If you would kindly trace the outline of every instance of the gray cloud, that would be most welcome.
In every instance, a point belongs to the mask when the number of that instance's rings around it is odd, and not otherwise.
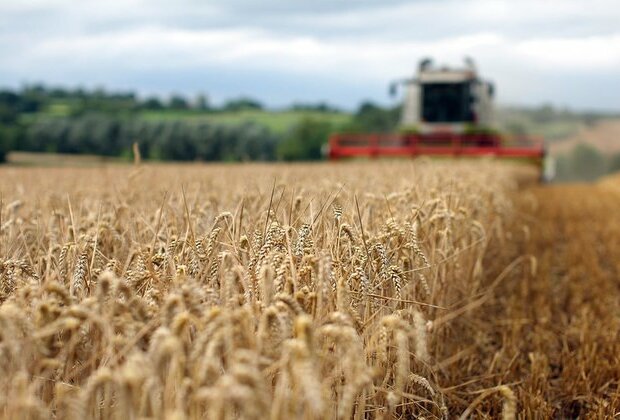
[[[385,85],[393,78],[409,74],[420,57],[428,55],[450,62],[459,61],[465,54],[477,58],[484,73],[497,81],[503,102],[530,103],[549,101],[577,107],[620,108],[619,98],[612,95],[585,95],[605,85],[616,86],[620,69],[620,10],[613,0],[594,0],[585,8],[582,2],[573,0],[541,2],[532,0],[517,2],[486,0],[403,1],[337,0],[294,1],[290,0],[216,0],[208,2],[193,0],[109,0],[105,2],[86,0],[26,0],[19,3],[0,3],[0,52],[3,57],[0,85],[14,85],[27,81],[108,86],[112,88],[135,88],[143,92],[206,91],[219,98],[243,93],[259,96],[273,104],[281,104],[299,99],[327,100],[351,107],[363,98],[384,99]]]

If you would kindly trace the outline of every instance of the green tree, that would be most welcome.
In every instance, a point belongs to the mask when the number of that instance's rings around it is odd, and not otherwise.
[[[179,95],[173,95],[170,100],[169,105],[170,108],[176,110],[184,110],[189,108],[189,105],[186,99]]]
[[[610,157],[609,162],[608,168],[608,172],[620,172],[620,153],[616,153]]]
[[[325,102],[320,102],[316,103],[294,103],[288,108],[293,111],[311,111],[327,113],[332,113],[341,112],[341,110],[336,107],[329,104]]]
[[[0,163],[6,161],[6,155],[8,151],[8,146],[7,141],[5,137],[6,135],[4,131],[5,131],[1,126],[0,128]]]
[[[6,162],[6,157],[9,151],[13,150],[15,145],[21,134],[21,127],[16,125],[12,126],[8,126],[0,124],[0,162]]]
[[[306,117],[293,127],[278,146],[277,155],[279,159],[288,161],[295,160],[317,160],[322,158],[322,148],[327,142],[329,136],[333,130],[333,126],[328,122]]]
[[[196,109],[205,111],[210,109],[210,106],[209,101],[207,96],[203,94],[198,94],[195,100],[195,107]]]
[[[242,97],[242,98],[233,99],[226,102],[222,108],[223,111],[230,111],[230,112],[234,111],[255,110],[263,110],[263,105],[259,101],[249,98]]]
[[[579,144],[572,150],[570,157],[570,164],[571,178],[581,180],[593,180],[604,174],[606,171],[606,164],[604,156],[594,147],[584,144]]]
[[[154,97],[151,97],[147,99],[142,103],[142,108],[148,110],[160,110],[164,108],[164,106],[158,98]]]
[[[0,91],[0,124],[12,124],[16,122],[19,115],[20,97],[19,95],[9,91]]]
[[[345,131],[354,132],[390,132],[396,130],[400,116],[400,107],[384,108],[371,102],[363,102],[354,115],[352,122],[345,127]]]

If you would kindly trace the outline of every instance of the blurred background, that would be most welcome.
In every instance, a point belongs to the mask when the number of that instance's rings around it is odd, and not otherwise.
[[[558,180],[588,180],[620,169],[620,8],[615,0],[573,1],[518,1],[464,0],[420,1],[321,0],[305,1],[277,0],[179,0],[175,1],[147,0],[0,0],[0,160],[15,164],[88,164],[102,160],[115,161],[131,160],[131,145],[138,141],[143,159],[193,161],[297,160],[322,159],[322,146],[332,132],[392,132],[398,125],[402,96],[392,98],[387,94],[390,81],[412,76],[421,58],[431,57],[438,63],[459,64],[465,56],[473,57],[483,76],[494,81],[497,91],[496,125],[502,132],[543,136],[556,159]]]

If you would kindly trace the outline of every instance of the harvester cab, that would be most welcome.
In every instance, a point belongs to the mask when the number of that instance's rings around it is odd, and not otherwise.
[[[401,130],[409,132],[431,133],[438,132],[465,133],[475,131],[488,131],[492,129],[494,88],[492,84],[479,78],[472,60],[467,58],[465,67],[461,68],[434,67],[432,62],[427,59],[420,62],[417,77],[402,81],[406,88],[401,119]],[[393,83],[390,90],[394,96],[397,92],[398,83]]]
[[[419,62],[417,73],[413,78],[401,80],[390,85],[390,93],[396,96],[399,86],[404,86],[404,96],[399,127],[395,133],[335,134],[329,140],[329,158],[336,159],[349,157],[414,156],[487,156],[532,162],[539,166],[543,177],[549,177],[550,173],[545,173],[545,148],[542,140],[524,136],[509,136],[498,131],[494,125],[494,101],[495,89],[493,84],[480,78],[473,60],[466,58],[464,66],[458,68],[436,67],[429,58]]]

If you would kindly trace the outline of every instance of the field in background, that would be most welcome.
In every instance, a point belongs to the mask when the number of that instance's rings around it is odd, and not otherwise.
[[[613,417],[620,408],[620,328],[618,291],[620,226],[614,216],[620,202],[619,182],[612,178],[591,187],[536,187],[528,167],[485,162],[440,162],[423,160],[291,165],[185,165],[101,166],[94,168],[0,168],[0,319],[1,411],[5,417],[59,418],[203,418],[317,418],[424,418],[545,416],[558,417]]]
[[[605,154],[611,155],[620,153],[620,119],[604,119],[589,125],[584,124],[578,127],[578,129],[565,136],[559,141],[550,144],[550,152],[555,155],[569,152],[579,145],[582,144],[592,147]]]
[[[568,137],[575,134],[589,123],[591,124],[596,121],[596,118],[590,118],[586,115],[576,113],[572,114],[564,115],[560,111],[552,110],[545,112],[544,108],[535,109],[508,107],[498,106],[496,110],[496,118],[498,126],[505,131],[517,134],[526,134],[540,136],[550,143],[561,142]]]

